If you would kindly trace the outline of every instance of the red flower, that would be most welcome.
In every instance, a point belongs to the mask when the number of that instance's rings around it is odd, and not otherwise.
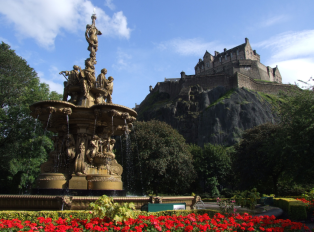
[[[85,226],[86,229],[93,229],[93,224],[91,223],[87,223]]]
[[[185,227],[184,231],[193,231],[193,226],[189,225]]]

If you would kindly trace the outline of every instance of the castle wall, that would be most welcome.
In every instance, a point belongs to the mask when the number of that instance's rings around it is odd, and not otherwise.
[[[223,86],[229,89],[236,87],[237,83],[233,77],[229,77],[223,74],[216,74],[218,75],[213,75],[207,76],[209,75],[203,76],[186,76],[186,78],[184,78],[184,82],[182,83],[182,87],[180,92],[179,95],[181,97],[187,96],[190,90],[190,86],[196,85],[197,84],[201,86],[204,90],[210,90],[218,86]]]
[[[261,63],[260,64],[258,61],[257,66],[259,70],[259,72],[260,78],[255,78],[257,79],[271,81],[273,81],[273,77],[271,73],[270,76],[267,68],[267,67]]]
[[[266,83],[254,81],[255,80],[251,78],[240,73],[236,73],[235,77],[236,77],[237,84],[238,88],[244,87],[245,88],[270,94],[277,94],[281,91],[286,91],[289,86],[290,85],[271,83]]]
[[[165,92],[169,94],[171,99],[175,97],[178,96],[181,88],[181,86],[180,82],[176,81],[167,81],[165,82],[158,82],[153,90],[154,91]]]
[[[199,85],[203,90],[210,90],[216,88],[214,87],[222,86],[228,89],[237,88],[241,88],[243,87],[251,90],[258,91],[270,94],[277,94],[281,91],[285,91],[291,86],[283,84],[271,83],[255,81],[254,79],[239,72],[237,72],[233,75],[220,74],[210,75],[203,75],[199,76],[193,75],[182,75],[181,81],[174,81],[158,82],[152,91],[153,92],[157,91],[161,92],[165,92],[169,94],[171,98],[179,97],[183,99],[188,101],[190,92],[191,86]],[[254,64],[258,64],[258,62],[253,62],[253,66]]]

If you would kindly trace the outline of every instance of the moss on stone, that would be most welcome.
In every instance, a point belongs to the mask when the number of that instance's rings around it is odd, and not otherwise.
[[[265,80],[255,79],[253,80],[259,82],[273,83],[277,83],[277,82]]]

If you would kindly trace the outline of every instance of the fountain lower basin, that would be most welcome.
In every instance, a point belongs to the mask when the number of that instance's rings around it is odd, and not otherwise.
[[[77,106],[71,103],[64,101],[41,101],[30,106],[33,118],[38,118],[46,128],[48,130],[58,134],[52,138],[54,142],[54,150],[49,155],[48,161],[41,165],[41,173],[38,177],[36,191],[42,194],[52,194],[56,193],[61,194],[65,191],[87,195],[91,192],[94,194],[106,193],[98,191],[119,191],[116,194],[120,196],[125,195],[121,178],[123,172],[123,168],[116,160],[113,151],[115,141],[111,136],[129,133],[137,113],[133,110],[127,107],[110,103],[104,103],[98,104],[88,107]]]

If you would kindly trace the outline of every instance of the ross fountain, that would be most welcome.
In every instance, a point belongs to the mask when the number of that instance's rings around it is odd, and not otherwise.
[[[92,25],[87,24],[85,35],[90,53],[90,57],[85,60],[85,70],[74,64],[72,71],[63,71],[59,73],[65,76],[63,101],[46,101],[38,102],[30,106],[33,117],[42,122],[44,128],[56,134],[52,139],[54,143],[54,149],[49,155],[48,161],[40,165],[41,172],[37,179],[37,188],[33,189],[33,195],[0,195],[0,210],[58,210],[62,209],[81,210],[88,209],[90,203],[96,201],[100,195],[108,195],[113,196],[114,201],[120,204],[127,202],[133,202],[139,211],[144,204],[151,203],[186,203],[187,209],[191,209],[201,199],[197,196],[155,197],[151,196],[133,197],[126,197],[126,190],[123,190],[123,184],[121,178],[123,170],[122,166],[116,161],[113,149],[115,141],[112,137],[126,135],[126,141],[129,142],[128,133],[133,129],[132,124],[136,119],[137,113],[130,108],[112,103],[113,78],[109,76],[106,80],[107,69],[102,69],[96,80],[95,74],[96,54],[98,47],[98,40],[97,36],[102,34],[95,26],[96,15],[92,14]],[[122,165],[126,165],[127,169],[133,169],[129,149],[126,145],[126,157],[122,159]],[[134,176],[127,174],[129,191],[132,187],[130,181]]]
[[[67,79],[64,83],[64,88],[63,101],[46,101],[38,102],[30,106],[32,112],[32,116],[41,121],[43,125],[47,125],[47,130],[51,131],[57,134],[53,139],[55,148],[49,155],[48,161],[41,165],[41,173],[37,179],[37,188],[35,192],[41,194],[63,194],[65,189],[76,195],[85,195],[94,191],[101,194],[110,194],[113,190],[115,194],[124,195],[123,186],[121,179],[123,168],[116,160],[113,151],[115,141],[112,136],[118,136],[129,132],[132,127],[132,122],[136,119],[137,113],[130,108],[112,103],[113,79],[110,75],[106,80],[107,69],[102,69],[96,80],[95,74],[96,54],[98,47],[98,40],[97,36],[102,34],[95,25],[96,17],[94,13],[91,18],[93,23],[86,26],[85,37],[88,43],[88,50],[91,56],[85,60],[85,69],[82,70],[80,66],[74,65],[72,71],[63,71],[59,73]]]

